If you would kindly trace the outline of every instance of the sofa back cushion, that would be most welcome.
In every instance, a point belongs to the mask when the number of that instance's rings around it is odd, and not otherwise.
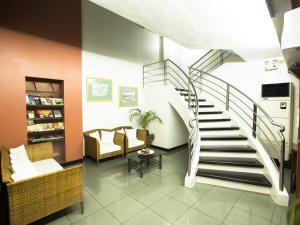
[[[101,141],[104,143],[114,143],[113,139],[114,140],[115,131],[106,131],[102,130],[101,133]]]
[[[89,133],[89,137],[90,136],[94,138],[100,143],[100,136],[98,131],[93,132]]]
[[[125,132],[128,139],[135,140],[137,139],[137,129],[125,129]]]

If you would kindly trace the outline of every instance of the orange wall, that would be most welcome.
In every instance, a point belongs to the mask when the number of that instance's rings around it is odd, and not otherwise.
[[[11,147],[27,143],[26,125],[25,80],[25,76],[64,80],[65,122],[66,148],[66,161],[78,160],[82,158],[82,111],[81,44],[81,0],[47,0],[43,1],[33,0],[20,1],[14,0],[10,0],[1,4],[0,15],[0,130],[0,145]]]

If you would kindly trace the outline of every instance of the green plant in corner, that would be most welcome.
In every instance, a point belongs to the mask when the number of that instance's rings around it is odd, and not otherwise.
[[[156,121],[160,123],[162,123],[162,121],[156,113],[152,111],[149,111],[143,112],[139,109],[134,109],[130,110],[130,117],[129,115],[130,121],[135,121],[138,125],[140,127],[145,130],[148,130],[150,124]],[[147,145],[150,146],[153,141],[155,137],[155,135],[153,132],[152,134],[148,133],[147,141]]]

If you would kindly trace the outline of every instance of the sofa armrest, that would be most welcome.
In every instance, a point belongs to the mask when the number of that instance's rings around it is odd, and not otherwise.
[[[35,144],[30,144],[25,146],[29,159],[34,162],[52,158],[53,156],[53,149],[52,142],[47,142],[43,143]]]
[[[114,140],[114,144],[115,144],[121,147],[121,150],[124,150],[124,144],[125,138],[124,140],[125,136],[126,135],[116,132],[115,133]]]
[[[51,173],[42,175],[24,180],[7,184],[10,223],[11,225],[28,224],[53,213],[75,204],[83,201],[83,174],[82,167],[81,165],[75,166]]]
[[[94,138],[88,135],[84,134],[85,146],[85,153],[90,156],[95,158],[96,160],[97,158],[100,154],[100,145],[96,138]]]

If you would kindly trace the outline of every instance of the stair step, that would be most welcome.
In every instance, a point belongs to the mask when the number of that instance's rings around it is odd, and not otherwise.
[[[230,127],[211,127],[199,128],[199,131],[227,131],[238,130],[241,128],[233,126],[228,126]]]
[[[228,141],[233,140],[247,140],[249,139],[245,136],[241,135],[223,135],[221,136],[215,136],[201,137],[201,140],[204,141],[225,141],[230,140]]]
[[[204,147],[201,147],[201,152],[214,152],[237,153],[256,153],[256,150],[249,146],[208,146]]]
[[[197,176],[219,179],[223,180],[236,182],[249,184],[267,187],[272,187],[272,183],[263,175],[262,174],[246,173],[240,172],[224,171],[214,170],[202,169],[198,169],[197,174]]]
[[[229,118],[221,118],[217,119],[199,119],[198,122],[204,122],[202,123],[209,122],[224,122],[231,121],[231,119]]]
[[[224,112],[220,111],[205,111],[201,112],[198,112],[198,115],[206,115],[217,114],[221,114]]]
[[[198,99],[198,102],[205,102],[207,100],[205,99]],[[195,99],[191,99],[192,102],[195,102],[197,100]],[[189,100],[185,98],[185,101],[187,101]]]
[[[213,164],[235,166],[251,167],[258,168],[264,168],[264,165],[256,159],[254,158],[248,158],[230,157],[200,157],[199,163]]]
[[[189,95],[188,93],[180,93],[181,96],[189,96]],[[190,95],[192,95],[190,96],[194,96],[196,95],[191,93]]]
[[[179,88],[175,88],[175,90],[180,91],[189,91],[187,89]]]
[[[213,105],[198,105],[199,108],[212,108],[215,106]],[[195,108],[197,106],[195,105],[191,105],[192,108]]]

